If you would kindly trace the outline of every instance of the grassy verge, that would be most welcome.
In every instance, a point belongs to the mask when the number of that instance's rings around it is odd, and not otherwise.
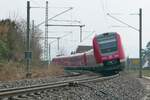
[[[42,66],[40,67],[33,67],[32,70],[32,78],[46,77],[49,76],[56,76],[63,75],[64,74],[64,70],[63,66],[58,65],[54,65],[50,64],[52,65],[48,65],[48,67],[42,68]]]
[[[142,74],[143,76],[147,76],[150,77],[150,69],[142,69]],[[133,74],[139,76],[139,70],[137,69],[131,69],[126,71],[129,72],[131,74]]]
[[[22,64],[18,63],[11,62],[7,63],[9,62],[5,63],[0,63],[0,81],[15,80],[25,79],[26,77],[26,66]],[[37,66],[31,66],[32,68],[32,78],[39,78],[51,76],[56,76],[63,75],[64,73],[64,71],[63,66],[51,65],[47,66],[49,67]]]
[[[141,71],[143,72],[141,73],[145,76],[146,76],[150,77],[150,69],[146,69],[148,70],[145,69]]]

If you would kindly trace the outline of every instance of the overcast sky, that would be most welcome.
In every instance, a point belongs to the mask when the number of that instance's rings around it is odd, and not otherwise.
[[[150,39],[150,25],[149,21],[150,15],[149,11],[150,7],[150,1],[148,0],[49,0],[49,7],[73,7],[73,10],[72,10],[61,16],[56,18],[58,20],[62,19],[69,20],[77,20],[81,21],[81,24],[85,24],[86,26],[83,30],[83,38],[89,36],[82,44],[91,44],[91,40],[94,35],[95,34],[99,34],[100,33],[114,31],[120,33],[124,47],[126,55],[132,57],[138,57],[139,49],[139,41],[138,37],[139,35],[138,31],[136,31],[120,23],[106,15],[108,13],[113,14],[111,15],[137,28],[138,28],[139,21],[138,19],[139,15],[135,15],[139,13],[139,8],[142,8],[143,12],[143,47],[144,49],[146,44]],[[26,19],[26,4],[27,0],[1,0],[0,3],[1,4],[0,9],[0,13],[1,11],[0,17],[1,19],[10,18],[15,18],[19,19],[23,18]],[[49,28],[49,31],[73,31],[73,33],[69,36],[61,40],[61,46],[66,48],[75,49],[75,46],[78,45],[79,37],[79,29],[77,28],[69,28],[61,29],[57,27],[53,28]],[[44,15],[45,17],[45,9],[33,9],[32,7],[31,12],[31,19],[34,19],[36,24],[37,24],[45,20]],[[65,10],[67,8],[49,8],[49,17],[51,17]],[[45,0],[30,0],[31,2],[31,6],[45,6]],[[53,35],[61,36],[67,33],[63,32],[59,33],[60,34],[56,33],[49,33],[49,36],[55,36]],[[55,54],[56,48],[56,43],[54,43],[52,49],[53,47],[53,54]],[[112,27],[114,26],[124,26],[122,27]],[[69,47],[66,47],[66,40],[68,45],[67,46]],[[44,29],[42,25],[41,27],[39,28]],[[50,22],[53,23],[57,23],[55,22]],[[74,46],[71,45],[73,44]],[[64,49],[67,50],[69,49]]]

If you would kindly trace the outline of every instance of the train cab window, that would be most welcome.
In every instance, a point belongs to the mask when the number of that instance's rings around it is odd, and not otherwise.
[[[113,52],[117,51],[117,42],[116,35],[112,33],[113,34],[107,34],[101,35],[97,37],[97,41],[99,45],[100,49],[100,52],[104,54]]]
[[[115,41],[111,42],[110,42],[99,44],[100,46],[101,53],[108,53],[117,51],[117,42]]]

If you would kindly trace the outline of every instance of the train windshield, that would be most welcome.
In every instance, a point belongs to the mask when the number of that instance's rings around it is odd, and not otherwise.
[[[110,34],[112,35],[104,36],[103,37],[101,36],[98,38],[97,38],[100,48],[101,53],[106,54],[107,53],[111,53],[117,51],[117,44],[116,35],[114,34]]]

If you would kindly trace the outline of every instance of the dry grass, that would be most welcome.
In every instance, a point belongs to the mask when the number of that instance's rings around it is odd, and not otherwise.
[[[51,65],[53,64],[49,65],[50,66],[43,68],[41,68],[37,67],[39,68],[36,67],[32,69],[32,74],[33,72],[32,77],[33,78],[43,77],[50,76],[56,76],[63,75],[64,74],[64,70],[63,66],[57,65]]]
[[[0,81],[11,80],[13,80],[22,79],[25,73],[23,73],[22,69],[20,65],[21,64],[13,63],[9,62],[11,63],[4,64],[0,64]]]
[[[8,62],[10,63],[5,64],[1,64],[0,62],[0,81],[15,80],[25,79],[26,78],[25,75],[26,77],[26,72],[25,67],[27,66],[21,65],[23,64]],[[63,75],[64,73],[64,71],[63,66],[51,65],[50,65],[47,67],[40,66],[40,67],[35,66],[33,67],[32,65],[32,78],[39,78],[51,76],[56,76]]]

